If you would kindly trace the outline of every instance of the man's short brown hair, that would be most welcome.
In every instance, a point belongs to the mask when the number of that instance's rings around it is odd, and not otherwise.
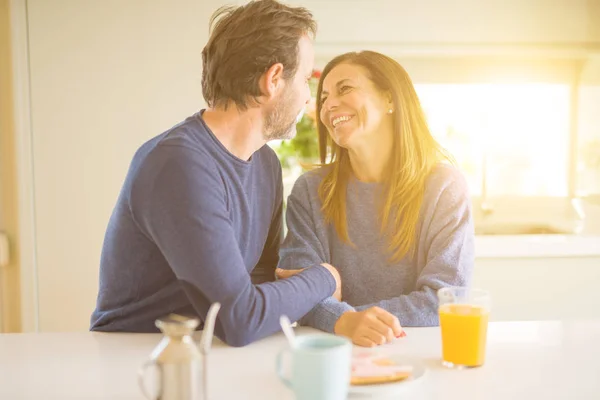
[[[257,97],[262,95],[259,86],[260,77],[274,64],[281,63],[284,69],[283,78],[287,80],[294,76],[298,67],[298,42],[303,35],[315,35],[317,27],[312,15],[307,9],[300,7],[290,7],[273,0],[254,0],[243,6],[228,6],[219,8],[210,19],[211,35],[202,53],[203,59],[202,86],[204,98],[210,107],[226,107],[232,100],[240,110],[246,110],[250,104],[257,104]]]

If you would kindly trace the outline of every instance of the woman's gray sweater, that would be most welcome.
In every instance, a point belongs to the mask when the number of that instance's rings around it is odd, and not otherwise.
[[[413,258],[408,256],[396,263],[390,263],[386,240],[380,233],[379,193],[382,189],[382,184],[361,182],[353,178],[348,184],[346,209],[349,236],[355,247],[341,241],[333,226],[325,223],[318,194],[318,188],[325,171],[323,168],[308,172],[297,180],[288,199],[286,215],[288,232],[281,249],[279,267],[285,269],[300,269],[328,262],[339,270],[342,281],[342,303],[329,297],[312,310],[299,322],[331,333],[341,313],[351,310],[361,311],[376,305],[397,316],[402,326],[432,326],[438,324],[436,290],[448,286],[465,286],[470,284],[474,266],[474,226],[466,180],[458,169],[442,163],[428,177],[416,233],[416,250]]]

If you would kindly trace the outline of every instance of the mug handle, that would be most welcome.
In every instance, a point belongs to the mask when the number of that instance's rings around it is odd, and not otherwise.
[[[150,396],[146,388],[146,372],[148,368],[153,366],[158,368],[159,374],[162,374],[162,370],[156,363],[154,360],[148,360],[142,365],[138,371],[138,384],[145,398],[149,400],[158,400],[159,396],[162,391],[162,379],[158,379],[159,385],[158,392],[155,396]]]
[[[277,354],[276,361],[276,371],[280,380],[289,388],[291,389],[292,388],[292,384],[289,378],[285,376],[284,376],[283,372],[282,363],[283,356],[286,354],[290,354],[291,353],[289,349],[286,349],[281,351]]]

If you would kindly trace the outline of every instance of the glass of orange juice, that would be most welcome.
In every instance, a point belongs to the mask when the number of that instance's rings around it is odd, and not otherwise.
[[[443,365],[452,368],[477,367],[484,364],[486,352],[487,329],[491,303],[490,293],[484,290],[462,287],[447,287],[438,290],[440,325],[442,340]]]

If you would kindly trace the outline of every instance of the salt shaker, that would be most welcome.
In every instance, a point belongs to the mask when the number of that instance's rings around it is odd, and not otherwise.
[[[156,321],[156,325],[162,332],[164,336],[160,342],[150,355],[150,359],[143,365],[139,372],[139,385],[145,397],[151,400],[205,400],[205,375],[203,371],[203,355],[191,336],[199,324],[199,319],[186,317],[175,314],[170,315]],[[154,367],[157,372],[156,385],[157,389],[154,395],[149,394],[146,385],[147,372],[150,367]]]

